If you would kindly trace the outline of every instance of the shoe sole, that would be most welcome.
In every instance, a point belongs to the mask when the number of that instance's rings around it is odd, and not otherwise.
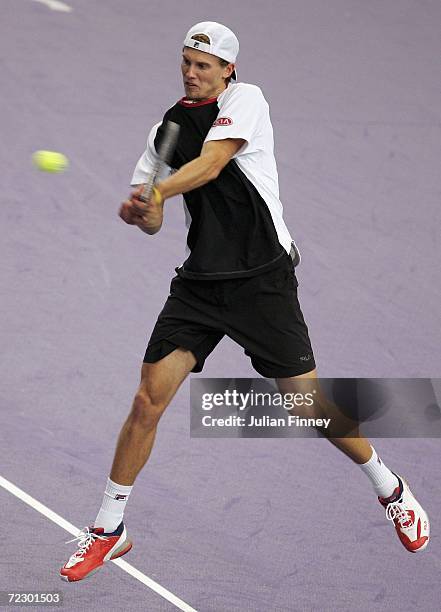
[[[133,548],[133,544],[131,540],[126,540],[113,554],[109,559],[109,560],[113,560],[118,558],[124,555],[129,552]],[[60,578],[67,582],[77,582],[81,580],[84,580],[92,576],[102,568],[105,562],[109,561],[107,560],[103,562],[103,564],[92,570],[82,578],[78,580],[69,580],[69,577],[65,575],[60,573]]]
[[[423,551],[427,546],[428,545],[430,540],[430,536],[427,536],[428,538],[424,544],[420,547],[418,549],[409,551],[409,552],[416,553]],[[408,548],[407,550],[409,550]]]
[[[130,551],[133,545],[132,541],[130,540],[126,540],[114,553],[111,557],[110,560],[116,559],[116,558],[120,557]]]

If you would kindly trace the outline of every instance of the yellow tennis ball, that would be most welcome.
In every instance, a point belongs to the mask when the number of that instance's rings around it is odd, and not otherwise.
[[[52,173],[60,173],[66,170],[69,164],[68,158],[61,153],[52,151],[38,150],[32,156],[33,164],[41,171]]]

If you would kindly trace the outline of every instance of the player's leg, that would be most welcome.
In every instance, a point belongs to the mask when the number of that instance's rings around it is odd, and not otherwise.
[[[360,433],[358,424],[347,417],[342,410],[326,397],[317,380],[317,373],[315,369],[297,376],[275,379],[280,393],[314,393],[314,418],[331,418],[330,430],[324,433],[327,439],[353,460],[369,478],[378,497],[380,502],[386,510],[386,517],[394,523],[397,534],[402,544],[411,552],[418,552],[426,549],[430,535],[430,524],[427,514],[412,493],[406,480],[393,472],[384,464],[366,438]],[[299,414],[298,407],[294,413]],[[345,437],[340,437],[343,432]]]
[[[282,394],[308,393],[314,397],[313,407],[303,408],[297,408],[288,412],[304,417],[312,417],[316,419],[330,419],[328,428],[319,430],[325,437],[340,450],[354,461],[370,479],[377,496],[384,498],[390,497],[399,486],[399,481],[397,477],[378,457],[375,450],[360,432],[359,423],[348,417],[343,410],[327,397],[319,383],[316,368],[308,372],[297,376],[281,378],[276,378],[277,387]]]
[[[145,353],[140,386],[135,396],[131,410],[119,436],[111,472],[97,517],[93,526],[85,528],[78,537],[78,550],[61,570],[62,578],[69,581],[81,580],[98,570],[104,562],[126,553],[131,548],[123,521],[123,513],[137,475],[149,457],[154,441],[158,421],[179,387],[190,371],[202,372],[205,360],[223,337],[223,331],[217,328],[218,308],[216,293],[207,283],[185,282],[177,276],[171,282],[169,296],[158,318]]]
[[[93,526],[83,529],[73,541],[78,540],[78,549],[69,559],[60,572],[61,578],[69,582],[81,580],[98,571],[106,561],[119,557],[128,552],[132,548],[123,520],[124,509],[137,475],[147,461],[153,445],[158,421],[183,381],[196,364],[196,359],[191,351],[177,348],[156,362],[143,364],[140,384],[135,396],[130,413],[122,428],[118,440],[111,473],[108,480],[102,504]]]
[[[326,397],[318,382],[316,368],[310,371],[296,376],[275,379],[280,393],[310,392],[314,391],[314,405],[316,418],[331,418],[330,426],[331,431],[326,434],[327,439],[358,464],[363,464],[369,461],[373,455],[372,448],[367,439],[360,433],[358,423],[349,419],[341,410]],[[377,494],[390,495],[398,484],[396,477],[392,476],[390,480],[390,492],[386,484],[386,491],[382,490]],[[338,437],[339,432],[350,433],[350,437]]]
[[[125,486],[133,485],[135,478],[146,462],[150,454],[153,444],[159,419],[177,391],[181,384],[196,364],[196,359],[191,351],[182,348],[178,348],[156,363],[143,363],[140,384],[133,401],[131,410],[120,432],[110,475],[111,480]]]
[[[142,368],[141,381],[133,402],[132,408],[120,433],[112,467],[102,505],[95,522],[95,526],[102,526],[107,530],[115,527],[122,518],[124,507],[136,477],[148,459],[154,442],[157,426],[161,416],[179,387],[190,371],[198,372],[202,371],[205,360],[222,338],[223,333],[213,327],[216,325],[217,303],[212,301],[211,284],[186,282],[177,276],[171,282],[169,296],[158,318],[147,347]]]
[[[297,295],[297,281],[292,261],[286,257],[279,268],[258,276],[236,286],[232,282],[228,292],[230,305],[227,334],[244,348],[257,372],[267,378],[276,378],[280,391],[292,393],[305,391],[314,385],[318,393],[313,406],[316,415],[309,413],[304,416],[328,416],[332,422],[331,432],[322,431],[326,437],[356,463],[369,478],[381,502],[386,508],[387,517],[394,521],[399,538],[406,548],[413,552],[424,549],[427,544],[429,535],[429,522],[426,514],[412,494],[405,481],[384,465],[365,437],[360,434],[358,423],[348,418],[343,410],[325,397],[318,385],[314,357],[306,324],[301,311]],[[251,302],[254,309],[248,308]]]
[[[103,527],[106,532],[113,532],[122,521],[124,510],[136,477],[146,462],[151,452],[159,419],[170,402],[181,384],[195,365],[197,360],[191,351],[178,347],[154,363],[143,363],[140,384],[134,398],[130,412],[119,434],[112,467],[101,507],[94,523],[94,527]]]

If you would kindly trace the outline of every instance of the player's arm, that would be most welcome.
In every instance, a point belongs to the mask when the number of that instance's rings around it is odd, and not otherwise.
[[[238,138],[229,138],[221,140],[212,140],[204,143],[199,157],[184,165],[175,173],[158,184],[157,187],[163,198],[166,199],[178,194],[185,193],[202,186],[217,178],[222,170],[243,145],[245,140]]]
[[[163,205],[165,200],[175,195],[187,192],[202,186],[215,179],[226,165],[246,141],[239,138],[231,138],[227,139],[208,141],[203,146],[199,157],[184,165],[175,173],[157,184],[155,191],[150,202],[146,204],[138,199],[142,192],[143,187],[141,186],[132,192],[129,199],[124,202],[120,210],[120,216],[128,223],[134,224],[148,234],[155,234],[161,229],[163,217]]]

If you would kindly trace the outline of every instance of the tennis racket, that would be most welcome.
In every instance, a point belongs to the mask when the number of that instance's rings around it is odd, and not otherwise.
[[[168,120],[165,125],[164,134],[159,147],[158,155],[158,159],[152,171],[149,175],[145,184],[142,192],[138,199],[145,203],[149,202],[151,197],[153,188],[156,180],[161,170],[165,164],[169,164],[173,156],[177,144],[180,128],[179,124]]]

